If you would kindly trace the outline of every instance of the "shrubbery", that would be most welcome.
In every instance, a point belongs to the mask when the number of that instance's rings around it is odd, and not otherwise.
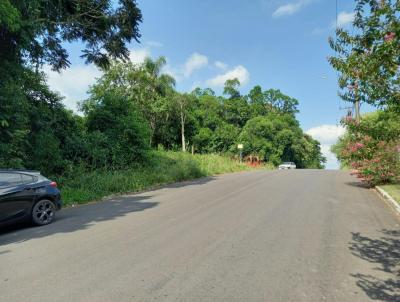
[[[95,171],[76,170],[76,174],[57,178],[58,182],[62,185],[63,201],[67,204],[83,203],[93,200],[97,200],[105,196],[112,194],[141,191],[158,185],[193,179],[194,178],[222,173],[249,170],[250,168],[245,165],[226,157],[213,154],[200,154],[192,155],[189,153],[165,151],[150,151],[149,157],[149,161],[141,165],[118,170],[99,169]]]
[[[347,132],[332,149],[332,150],[338,157],[342,164],[355,170],[352,172],[365,182],[372,186],[380,184],[397,182],[400,181],[400,122],[393,118],[393,113],[386,111],[377,111],[377,112],[364,116],[359,123],[350,117],[343,121],[347,128]]]

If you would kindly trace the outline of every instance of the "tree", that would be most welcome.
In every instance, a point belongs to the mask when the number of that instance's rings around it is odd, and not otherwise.
[[[86,122],[88,132],[98,138],[98,140],[92,140],[92,148],[96,150],[90,150],[89,155],[89,160],[95,165],[122,168],[136,163],[140,163],[146,158],[149,147],[149,132],[146,123],[138,113],[133,103],[116,92],[106,94],[101,98],[92,103],[90,107],[86,108],[87,121]],[[101,154],[102,160],[98,160],[93,154]]]
[[[223,100],[223,106],[224,118],[227,122],[235,125],[241,127],[243,127],[249,118],[250,114],[249,106],[247,100],[241,96],[238,90],[240,84],[239,79],[235,78],[226,81],[223,92],[223,93],[229,97]]]
[[[118,94],[126,98],[131,101],[145,118],[149,125],[151,133],[149,140],[151,145],[156,145],[160,142],[154,140],[164,129],[164,125],[168,123],[173,116],[172,107],[172,100],[174,96],[174,89],[175,81],[171,76],[161,73],[162,68],[166,62],[164,57],[160,57],[155,60],[146,58],[143,64],[136,65],[131,62],[124,63],[120,62],[115,62],[90,89],[90,96],[89,100],[85,101],[84,106],[90,106],[91,100],[95,101],[111,91],[112,92],[118,91]]]
[[[232,152],[232,151],[236,150],[236,144],[241,128],[231,124],[223,122],[215,129],[212,141],[212,151],[222,153]]]
[[[221,100],[217,97],[213,95],[207,94],[201,94],[200,96],[196,97],[197,99],[196,105],[194,111],[195,118],[197,123],[198,123],[197,127],[200,128],[207,127],[214,131],[218,125],[222,122],[223,109],[221,104]]]
[[[249,100],[251,114],[253,118],[254,117],[259,116],[267,114],[267,112],[271,109],[267,105],[265,97],[265,93],[262,90],[261,86],[257,85],[251,89],[247,96]]]
[[[12,0],[1,0],[0,5],[0,165],[4,167],[41,169],[44,173],[61,174],[80,160],[83,153],[83,130],[81,120],[67,111],[61,103],[62,97],[48,89],[44,75],[39,69],[45,64],[58,71],[69,66],[68,54],[65,48],[65,43],[79,41],[84,43],[83,56],[87,62],[92,62],[101,67],[107,67],[111,59],[128,59],[126,43],[139,38],[138,26],[141,21],[141,13],[135,1],[85,0],[58,1],[42,0],[20,1]],[[53,161],[47,160],[52,155]]]
[[[0,41],[0,52],[1,64],[5,63],[18,65],[39,67],[45,63],[50,65],[55,70],[59,70],[69,66],[68,54],[62,43],[66,41],[71,42],[79,40],[85,43],[82,56],[88,62],[92,62],[101,67],[108,67],[111,58],[128,59],[129,52],[125,44],[133,39],[137,41],[140,36],[138,26],[142,19],[141,13],[134,0],[127,1],[123,0],[116,1],[104,0],[79,0],[63,1],[41,0],[20,1],[16,0],[2,0],[1,5],[0,24],[1,28]]]
[[[180,118],[181,140],[182,151],[185,152],[186,150],[185,127],[188,116],[193,107],[194,103],[194,99],[193,95],[189,94],[184,94],[176,93],[175,97],[174,98],[177,105],[178,110]]]
[[[238,141],[244,145],[243,151],[244,155],[256,155],[266,161],[270,162],[275,165],[279,164],[283,161],[294,161],[299,168],[323,168],[323,164],[326,160],[321,153],[319,143],[303,133],[298,123],[292,114],[284,114],[270,113],[265,116],[260,116],[250,119],[243,128],[240,134]]]
[[[307,134],[303,134],[303,137],[297,138],[295,143],[294,143],[292,148],[293,150],[294,161],[297,162],[299,168],[304,168],[323,169],[326,162],[326,158],[322,155],[321,150],[320,143]]]
[[[399,17],[400,5],[399,1],[356,0],[355,18],[353,24],[354,28],[351,32],[340,28],[336,31],[337,39],[330,39],[330,45],[338,54],[329,58],[329,62],[340,74],[339,80],[340,94],[344,100],[351,102],[361,101],[377,106],[400,108],[400,75],[398,67],[400,63],[400,21]]]
[[[213,131],[211,129],[207,128],[203,127],[205,128],[200,128],[194,136],[193,141],[195,145],[196,151],[202,153],[212,152],[211,146],[212,146]]]
[[[250,116],[250,108],[245,98],[240,97],[238,98],[229,98],[223,100],[223,117],[225,121],[238,127],[243,127],[246,123]]]
[[[297,99],[288,96],[283,93],[279,90],[275,89],[270,89],[263,92],[261,87],[257,85],[251,90],[247,96],[250,105],[250,109],[253,117],[261,115],[265,115],[270,112],[274,112],[284,114],[291,114],[293,115],[299,112],[298,109],[298,105],[299,103]]]
[[[297,99],[288,96],[284,94],[279,90],[274,89],[270,89],[266,91],[265,90],[264,95],[265,101],[268,107],[277,112],[285,114],[290,114],[294,115],[294,114],[299,112],[297,107],[299,103]]]
[[[240,83],[238,79],[237,78],[231,79],[226,80],[224,87],[223,94],[228,95],[228,97],[232,99],[241,97],[240,96],[240,92],[238,90],[239,85],[240,87]]]

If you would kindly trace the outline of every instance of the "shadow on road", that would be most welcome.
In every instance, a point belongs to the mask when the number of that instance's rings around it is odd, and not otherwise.
[[[98,222],[110,220],[135,212],[142,211],[157,206],[158,202],[146,202],[145,200],[149,199],[153,196],[119,196],[116,198],[105,201],[72,208],[64,209],[57,213],[57,218],[53,223],[47,226],[39,227],[33,227],[27,224],[17,224],[6,228],[0,231],[0,246],[11,243],[23,242],[31,239],[44,237],[58,233],[67,233],[85,229]]]
[[[374,276],[362,274],[355,274],[351,276],[357,279],[356,283],[371,299],[375,300],[391,302],[400,302],[400,230],[381,230],[382,237],[376,239],[363,236],[359,233],[352,233],[352,240],[349,249],[351,250],[352,254],[364,260],[377,265],[375,269],[386,273],[388,277],[387,279],[383,278],[381,279]]]
[[[67,233],[85,229],[97,222],[105,221],[115,219],[133,212],[139,212],[157,206],[158,202],[145,201],[152,198],[152,196],[123,195],[108,199],[105,201],[84,205],[73,208],[66,208],[57,213],[57,218],[53,223],[47,226],[39,227],[34,227],[30,224],[17,224],[4,228],[0,229],[0,246],[12,243],[24,242],[31,239],[44,237],[59,233]],[[203,185],[216,179],[216,177],[204,177],[194,180],[184,181],[154,188],[154,190],[165,188],[179,188],[187,186]],[[0,251],[0,255],[4,252]]]
[[[363,188],[368,189],[371,187],[369,185],[360,181],[352,181],[350,182],[346,182],[347,185],[359,188]]]
[[[217,177],[213,176],[208,176],[210,177],[203,177],[193,180],[183,180],[183,181],[170,184],[166,185],[162,185],[158,188],[179,188],[188,186],[203,185],[208,183],[214,180],[216,180]]]

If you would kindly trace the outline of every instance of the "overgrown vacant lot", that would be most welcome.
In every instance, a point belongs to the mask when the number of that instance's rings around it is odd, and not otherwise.
[[[67,205],[76,204],[80,204],[100,199],[108,195],[112,194],[141,191],[158,185],[165,184],[217,174],[247,170],[251,169],[246,165],[238,162],[227,157],[211,154],[205,155],[192,155],[188,153],[176,152],[165,152],[157,151],[152,154],[147,164],[122,170],[97,170],[92,172],[80,173],[77,172],[73,177],[59,179],[64,203]]]

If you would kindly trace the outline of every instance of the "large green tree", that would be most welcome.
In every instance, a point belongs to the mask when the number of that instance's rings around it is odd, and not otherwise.
[[[87,62],[91,62],[101,67],[107,67],[110,61],[117,58],[123,60],[128,58],[127,43],[140,37],[138,26],[142,18],[141,13],[134,0],[113,1],[109,0],[73,0],[69,1],[33,0],[28,1],[10,0],[0,0],[0,7],[0,165],[4,167],[24,167],[41,169],[48,173],[61,173],[76,162],[82,155],[82,121],[64,108],[61,102],[62,97],[52,92],[47,86],[44,74],[39,69],[45,64],[56,70],[67,68],[70,64],[65,46],[70,42],[80,41],[83,46],[82,56]]]
[[[0,56],[2,63],[39,67],[44,63],[51,65],[53,69],[58,70],[69,66],[68,54],[62,42],[82,41],[84,45],[82,57],[91,62],[103,67],[107,66],[112,58],[118,58],[127,59],[129,54],[126,44],[133,39],[137,41],[140,36],[138,26],[142,19],[142,15],[134,0],[122,0],[118,1],[104,0],[71,0],[67,1],[55,0],[31,0],[27,1],[13,0],[2,0],[0,6]]]
[[[263,116],[254,117],[247,122],[239,136],[238,141],[244,145],[243,151],[244,155],[257,155],[263,160],[270,162],[277,165],[284,161],[294,161],[299,168],[323,168],[323,163],[326,161],[321,152],[319,143],[303,133],[296,119],[290,114],[278,114],[273,112]]]
[[[138,164],[142,163],[146,156],[149,148],[149,135],[148,126],[137,110],[134,104],[127,99],[116,92],[112,93],[109,92],[92,103],[90,107],[86,107],[85,111],[87,118],[87,129],[89,134],[89,138],[95,138],[90,141],[94,152],[89,152],[89,161],[93,166],[121,168],[134,164]]]
[[[350,31],[340,28],[336,31],[337,39],[330,39],[331,47],[336,51],[336,55],[329,58],[331,65],[340,73],[339,82],[343,99],[352,102],[360,101],[378,106],[400,108],[400,17],[400,1],[376,0],[356,0],[355,18],[353,23],[354,29]]]
[[[92,102],[102,98],[105,94],[116,93],[124,97],[134,104],[138,110],[147,121],[151,131],[150,140],[150,144],[154,146],[162,142],[158,140],[164,135],[170,138],[164,126],[177,119],[178,111],[173,111],[173,105],[175,94],[174,88],[175,80],[170,76],[161,72],[162,68],[166,62],[164,57],[153,60],[147,57],[142,64],[134,64],[131,62],[116,62],[112,64],[91,88],[89,100],[85,101],[84,107],[90,107]]]

